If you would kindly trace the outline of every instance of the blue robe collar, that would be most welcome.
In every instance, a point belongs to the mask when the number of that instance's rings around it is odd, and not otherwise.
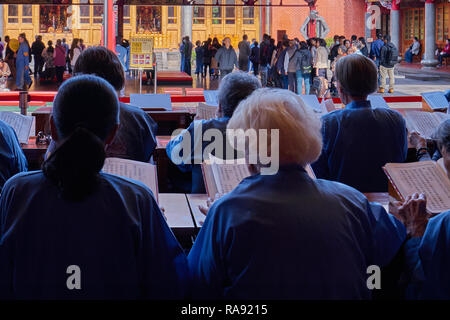
[[[354,101],[346,105],[345,109],[351,109],[349,110],[356,109],[367,108],[371,108],[371,104],[370,101],[366,100],[362,100],[358,101]]]

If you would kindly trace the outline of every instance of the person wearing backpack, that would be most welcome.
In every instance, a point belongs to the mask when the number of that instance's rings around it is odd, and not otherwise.
[[[390,35],[386,35],[382,38],[385,44],[381,49],[380,60],[380,68],[381,82],[380,87],[378,93],[384,93],[385,91],[386,81],[386,77],[389,76],[389,93],[393,93],[395,84],[394,69],[396,63],[397,65],[399,53],[397,48],[391,41]]]
[[[305,95],[310,95],[310,89],[312,69],[312,56],[307,44],[305,41],[300,42],[300,43],[300,47],[295,54],[298,55],[297,61],[297,69],[296,73],[297,83],[297,94],[301,95],[303,88],[303,80],[305,84]]]

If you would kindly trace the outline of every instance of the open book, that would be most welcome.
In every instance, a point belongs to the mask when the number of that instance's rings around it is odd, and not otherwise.
[[[450,115],[443,113],[439,112],[435,112],[409,111],[405,111],[405,117],[406,125],[409,131],[417,131],[427,139],[430,139],[432,135],[441,122],[447,119],[450,119]]]
[[[18,143],[27,144],[30,136],[33,122],[33,116],[26,116],[16,113],[8,111],[0,111],[0,119],[12,127],[15,131],[19,141]]]
[[[118,158],[106,158],[102,171],[107,173],[116,175],[136,180],[141,182],[151,189],[158,203],[158,186],[157,173],[156,166],[152,164],[130,160]]]
[[[206,104],[212,106],[217,106],[219,105],[218,96],[218,90],[204,90],[203,93]]]
[[[216,114],[218,110],[218,107],[205,104],[206,103],[199,103],[197,107],[196,114],[196,119],[199,120],[208,120],[216,118]]]
[[[324,98],[320,104],[321,113],[324,114],[326,114],[335,110],[336,110],[334,103],[332,99],[326,99]]]
[[[237,160],[222,160],[210,155],[210,160],[205,160],[202,164],[202,172],[207,193],[209,198],[213,199],[216,194],[223,195],[232,191],[242,180],[251,175],[248,169],[248,166],[243,159]],[[310,177],[314,179],[316,178],[314,172],[309,164],[305,169]]]
[[[444,94],[444,92],[436,91],[434,92],[426,92],[421,94],[423,99],[423,106],[425,110],[433,111],[437,111],[439,110],[444,111],[448,109],[449,105],[449,103],[446,98]]]
[[[450,181],[442,166],[433,161],[422,161],[424,162],[404,163],[400,164],[388,163],[383,168],[391,183],[399,197],[404,200],[409,196],[415,193],[422,193],[426,195],[427,201],[427,209],[432,213],[438,213],[450,210]]]

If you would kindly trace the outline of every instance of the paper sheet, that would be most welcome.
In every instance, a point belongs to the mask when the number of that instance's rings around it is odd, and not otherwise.
[[[250,175],[247,164],[242,164],[237,160],[222,160],[210,155],[211,167],[217,188],[218,194],[225,194],[231,192],[242,180]]]
[[[156,166],[149,163],[140,162],[131,160],[116,158],[107,158],[105,161],[104,166],[102,170],[107,173],[133,179],[141,182],[151,189],[158,202],[158,190],[157,173]]]
[[[206,104],[210,106],[219,106],[218,95],[218,90],[204,90],[203,92]]]
[[[328,100],[323,99],[320,105],[321,112],[322,114],[326,114],[335,110],[335,106],[332,99],[326,99]]]
[[[425,138],[430,139],[436,129],[440,124],[442,122],[446,119],[450,119],[450,115],[440,112],[433,112],[409,111],[405,111],[405,120],[409,131],[416,131],[423,135]]]
[[[316,95],[300,95],[300,97],[305,104],[309,107],[313,109],[315,112],[320,113],[322,112],[322,110],[318,99]]]
[[[19,143],[27,144],[30,136],[33,122],[33,116],[25,116],[17,113],[6,111],[0,111],[0,119],[10,125],[15,131],[18,137]]]
[[[422,193],[426,195],[427,199],[427,206],[428,210],[434,213],[444,212],[445,211],[450,210],[450,181],[440,165],[433,161],[425,161],[421,162],[400,164],[386,164],[385,169],[400,193],[404,199],[415,193]]]
[[[197,107],[196,114],[196,119],[201,120],[208,120],[216,118],[216,114],[218,110],[218,107],[214,106],[211,106],[203,103],[199,103]]]

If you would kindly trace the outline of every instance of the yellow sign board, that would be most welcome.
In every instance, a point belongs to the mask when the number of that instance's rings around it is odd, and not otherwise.
[[[140,34],[131,37],[130,42],[130,68],[150,69],[154,68],[153,67],[153,57],[154,39],[150,35]]]

